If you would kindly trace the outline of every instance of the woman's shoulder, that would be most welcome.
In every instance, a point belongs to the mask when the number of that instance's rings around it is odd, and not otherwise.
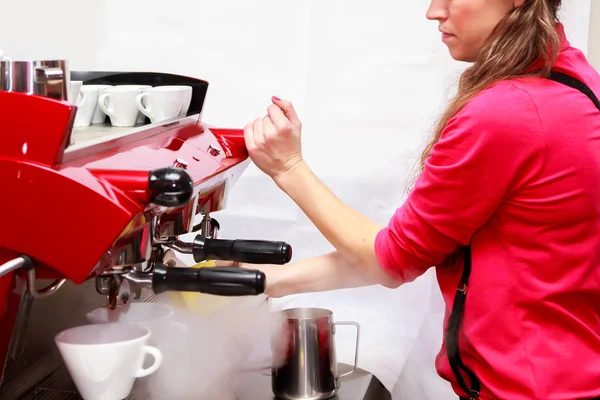
[[[506,120],[507,115],[513,118],[531,117],[531,112],[535,112],[535,103],[529,89],[540,84],[540,79],[536,78],[520,78],[512,80],[502,80],[481,91],[469,101],[463,110],[465,112],[475,113],[486,118],[492,118],[500,122]]]
[[[537,106],[528,90],[518,82],[510,80],[503,80],[498,82],[474,96],[453,119],[448,125],[448,129],[452,129],[453,126],[465,128],[471,131],[475,131],[481,136],[489,136],[493,141],[516,138],[520,141],[528,137],[532,139],[539,139],[542,134],[542,129]]]

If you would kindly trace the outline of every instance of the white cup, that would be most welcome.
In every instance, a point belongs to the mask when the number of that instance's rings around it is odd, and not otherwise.
[[[99,89],[92,85],[82,85],[79,91],[80,96],[82,105],[78,106],[74,123],[74,126],[79,127],[85,127],[91,125],[93,115],[96,108],[97,108],[99,96]]]
[[[69,101],[76,106],[79,107],[83,106],[83,100],[81,96],[80,95],[80,90],[82,86],[83,82],[81,81],[71,81],[70,84],[70,94]]]
[[[123,89],[129,89],[133,88],[143,90],[151,88],[153,87],[150,85],[132,84],[127,84],[125,85],[115,85],[114,87],[120,88]]]
[[[187,113],[189,109],[192,97],[193,88],[191,86],[179,85],[175,85],[170,87],[181,88],[183,92],[182,102],[182,106],[179,115],[180,117],[184,117]]]
[[[105,114],[109,116],[112,125],[116,127],[128,127],[135,126],[138,120],[139,110],[137,109],[135,100],[137,95],[141,94],[143,89],[138,86],[128,86],[116,86],[105,89],[103,94],[99,96],[98,105]]]
[[[94,111],[91,120],[91,124],[103,124],[106,118],[106,115],[98,105],[97,98],[94,107]],[[112,85],[98,84],[92,85],[83,85],[83,87],[90,88],[97,88],[99,96],[103,94],[106,88],[114,87]]]
[[[178,334],[187,334],[189,329],[182,323],[173,321],[175,311],[173,307],[167,304],[146,302],[128,302],[127,304],[119,306],[113,311],[107,307],[99,307],[86,314],[87,320],[91,323],[95,324],[106,323],[123,323],[137,325],[150,330],[152,333],[149,344],[160,347],[158,343],[164,334],[171,336],[175,333]]]
[[[125,305],[119,306],[114,311],[106,307],[99,307],[90,312],[86,316],[88,321],[95,324],[115,322],[133,324],[149,329],[152,334],[149,344],[158,346],[160,340],[166,334],[171,336],[176,333],[177,335],[189,333],[187,327],[183,324],[179,322],[175,322],[171,320],[175,313],[174,308],[166,304],[145,302],[130,302]]]
[[[87,325],[65,330],[55,336],[55,342],[71,376],[80,394],[84,400],[112,400],[125,399],[130,394],[136,379],[147,376],[159,369],[163,359],[161,351],[147,344],[151,334],[149,330],[135,325],[110,323],[106,324]],[[146,354],[153,355],[154,363],[148,368],[143,368],[143,364]]]
[[[138,110],[150,118],[152,124],[178,117],[181,111],[184,94],[184,90],[180,87],[176,86],[160,86],[146,89],[143,93],[137,96],[135,100]]]
[[[118,323],[136,325],[149,329],[152,333],[148,344],[164,351],[162,365],[177,365],[187,342],[190,337],[188,327],[182,323],[173,320],[175,313],[174,308],[166,304],[145,302],[129,302],[125,305],[119,306],[114,311],[106,307],[100,307],[86,314],[86,318],[92,323],[100,324],[117,322]],[[160,369],[143,383],[153,398],[173,398],[167,394],[169,383],[173,380],[172,370]]]
[[[143,323],[149,321],[159,320],[170,317],[174,315],[174,308],[168,305],[159,303],[141,302],[130,302],[125,305],[120,306],[113,310],[106,307],[99,307],[86,314],[87,319],[92,323],[107,323],[111,322],[132,323]]]
[[[120,85],[117,87],[124,88],[138,88],[142,90],[142,92],[153,87],[150,85],[130,84],[126,85]],[[138,111],[138,115],[136,120],[136,124],[142,124],[146,121],[146,116],[142,113]]]

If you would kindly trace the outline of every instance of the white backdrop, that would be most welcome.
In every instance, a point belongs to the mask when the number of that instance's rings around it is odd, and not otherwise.
[[[313,169],[343,200],[383,225],[405,197],[405,189],[410,170],[463,65],[452,61],[440,39],[436,23],[424,19],[428,0],[319,0],[292,1],[272,0],[98,0],[91,2],[74,0],[3,2],[0,29],[0,45],[11,58],[69,58],[73,69],[160,71],[185,74],[208,80],[210,84],[204,116],[206,122],[223,127],[242,127],[250,120],[265,113],[271,94],[293,101],[304,123],[304,155]],[[436,376],[432,361],[441,344],[442,303],[432,270],[416,282],[394,291],[376,287],[291,297],[274,302],[274,306],[315,305],[332,309],[337,320],[357,320],[362,326],[359,366],[375,373],[397,398],[454,399],[447,385]],[[231,193],[228,209],[216,216],[222,225],[222,236],[234,238],[260,238],[285,240],[293,245],[296,260],[332,249],[294,204],[252,165]],[[571,43],[582,49],[587,49],[590,0],[566,0],[563,17]],[[351,363],[353,355],[353,332],[340,329],[338,337],[339,358],[341,362]]]

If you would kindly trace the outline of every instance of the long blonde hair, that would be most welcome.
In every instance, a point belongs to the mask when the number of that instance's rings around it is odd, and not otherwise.
[[[438,121],[433,132],[433,136],[421,155],[420,166],[422,170],[434,145],[438,142],[443,131],[450,120],[474,97],[479,93],[499,81],[525,76],[548,76],[560,49],[560,37],[556,27],[561,0],[526,0],[524,4],[511,10],[498,24],[486,42],[479,51],[472,66],[465,70],[459,80],[458,92]],[[540,68],[530,71],[532,65],[541,60]]]

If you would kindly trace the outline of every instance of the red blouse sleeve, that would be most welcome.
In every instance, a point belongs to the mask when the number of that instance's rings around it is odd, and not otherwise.
[[[382,267],[392,276],[402,282],[408,282],[414,280],[432,266],[441,264],[448,256],[469,243],[474,233],[488,221],[504,199],[538,173],[543,161],[544,137],[538,112],[529,94],[508,82],[503,82],[481,93],[448,123],[438,143],[434,146],[422,172],[407,200],[395,213],[385,228],[378,233],[375,243],[375,252]]]

